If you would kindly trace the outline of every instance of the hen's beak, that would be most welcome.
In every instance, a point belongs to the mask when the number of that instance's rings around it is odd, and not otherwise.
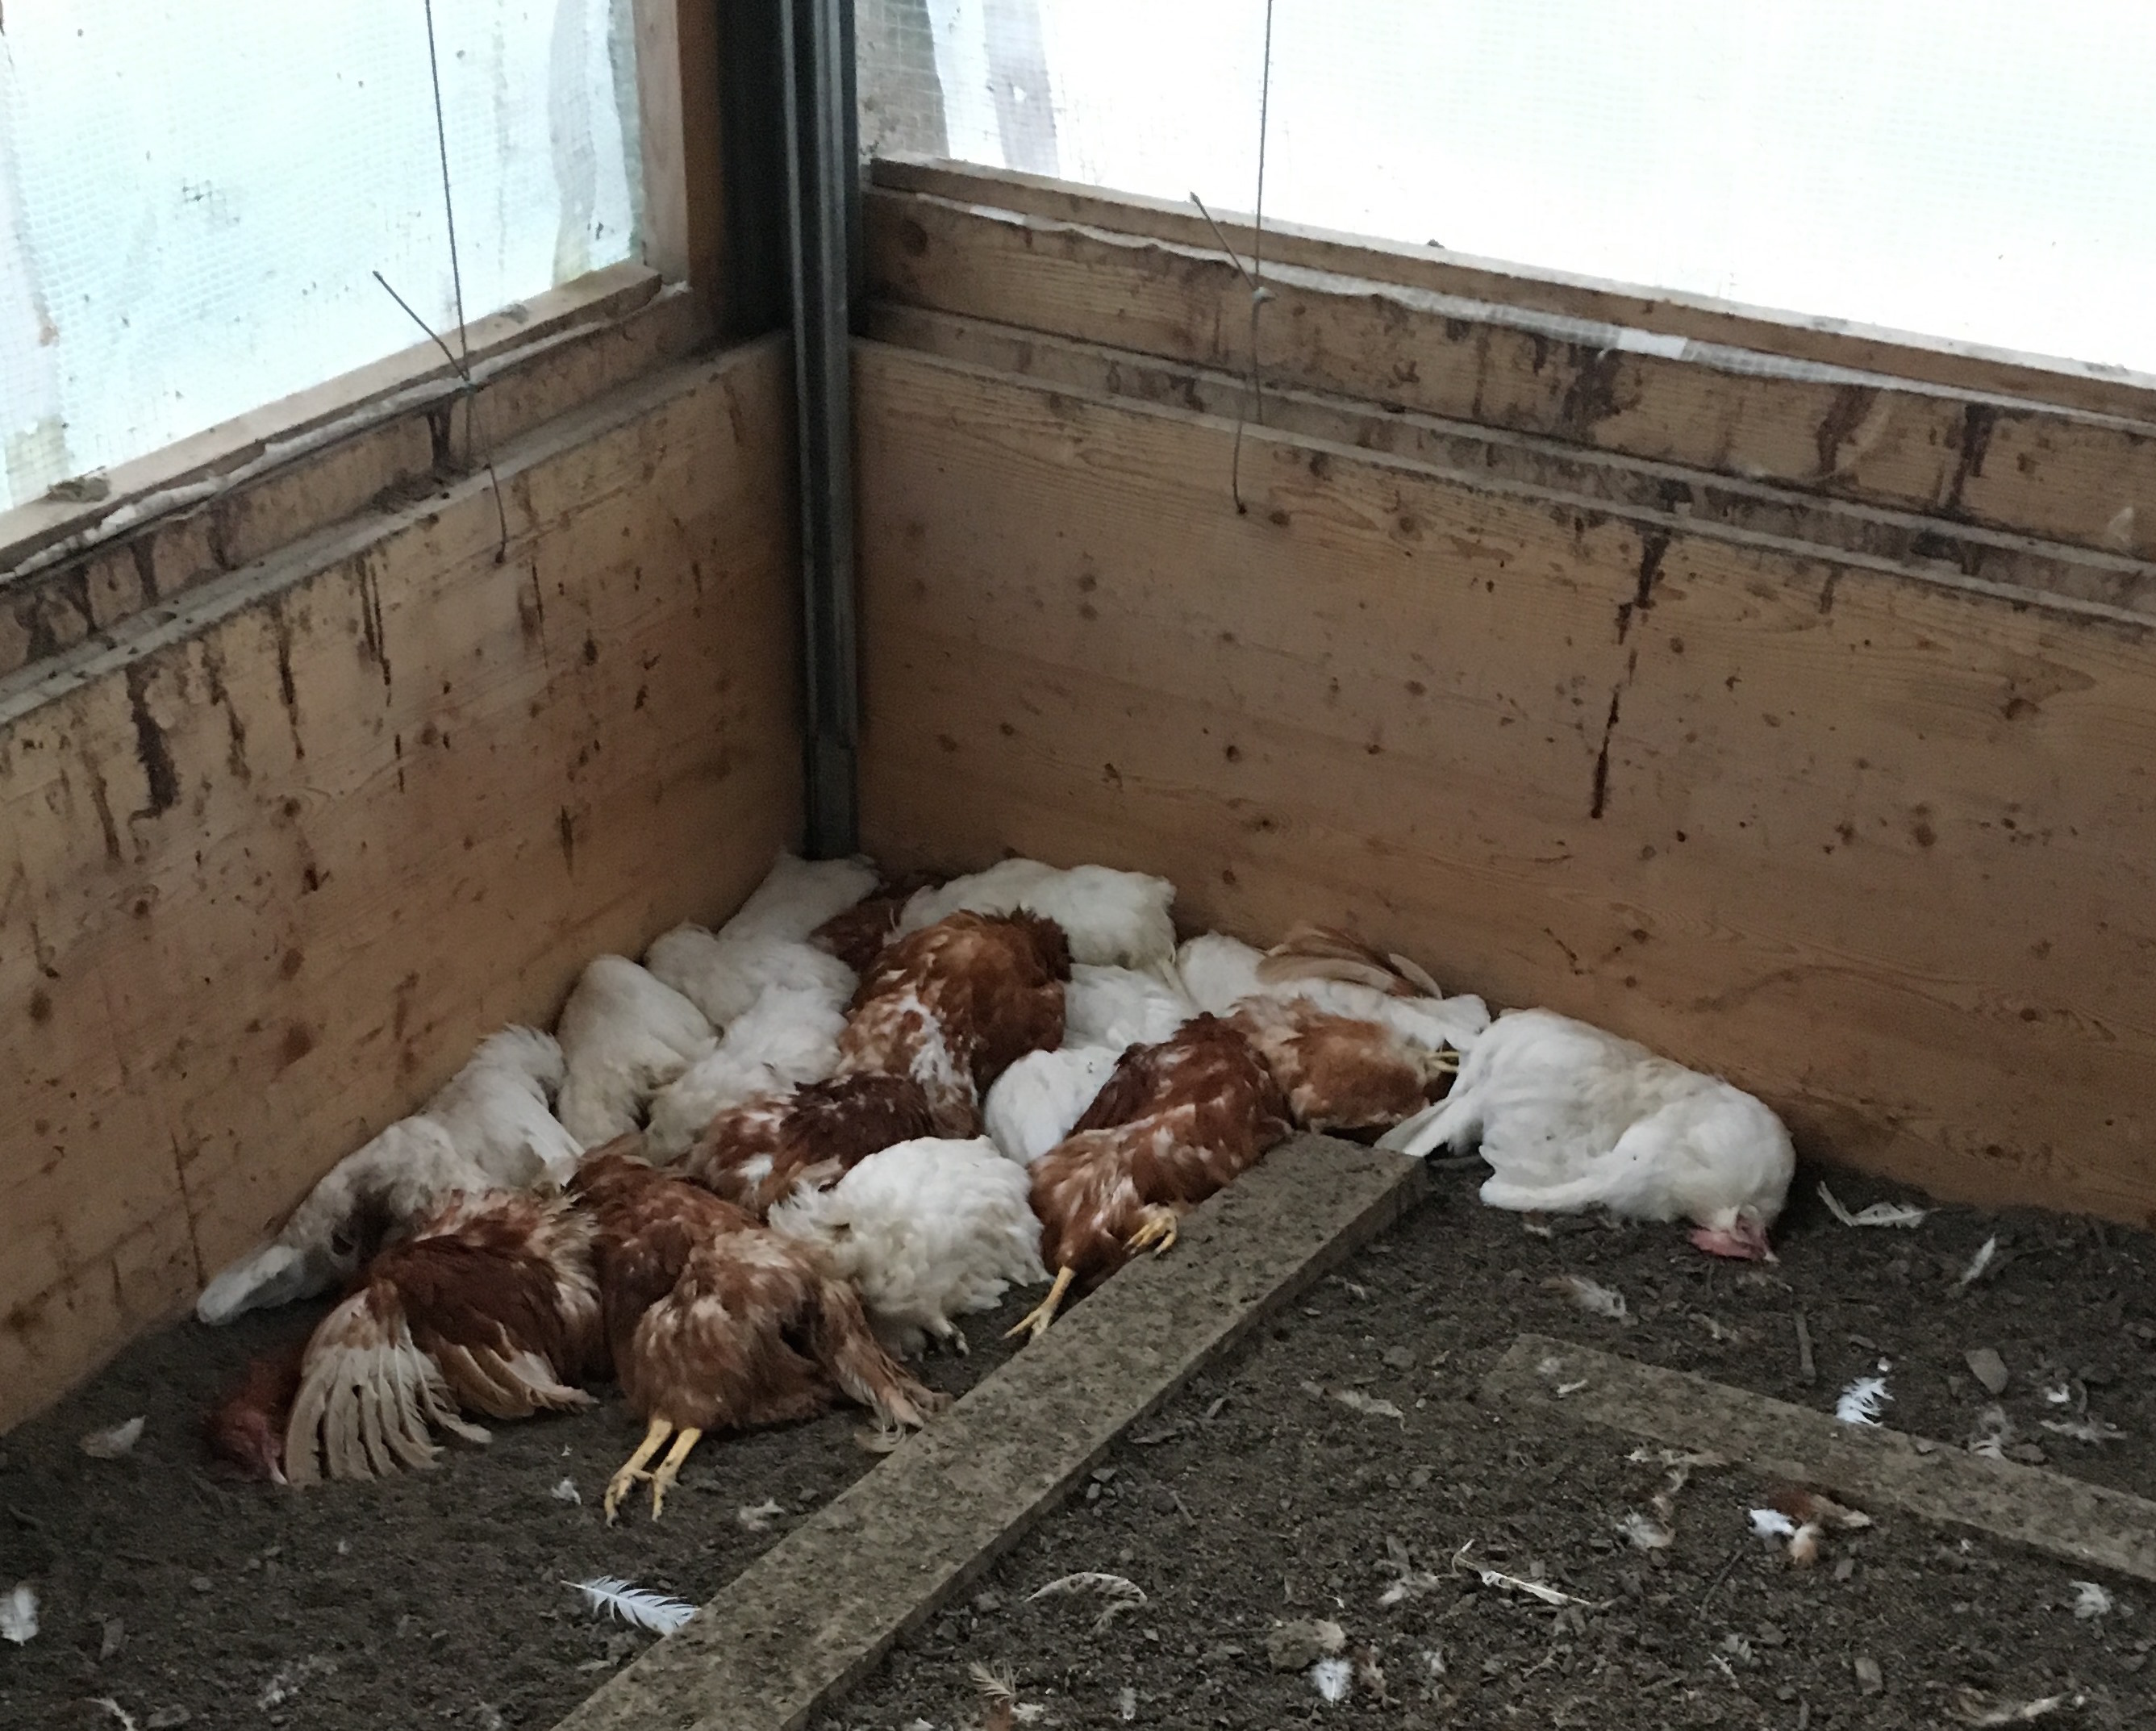
[[[1691,1243],[1709,1254],[1737,1260],[1777,1261],[1763,1227],[1752,1221],[1739,1220],[1727,1229],[1697,1227],[1689,1234]]]

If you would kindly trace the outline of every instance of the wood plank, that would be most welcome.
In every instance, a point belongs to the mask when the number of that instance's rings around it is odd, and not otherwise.
[[[1511,480],[1585,500],[1671,512],[1787,542],[1801,542],[1999,585],[2079,598],[2156,617],[2156,564],[1716,475],[1709,471],[1586,449],[1574,444],[1272,384],[1262,393],[1265,424],[1327,442],[1412,460],[1469,478]],[[1023,327],[875,300],[866,310],[865,334],[883,342],[1087,392],[1228,417],[1250,413],[1249,378],[1128,350],[1064,339]]]
[[[870,845],[893,858],[975,865],[1004,850],[1144,866],[1176,879],[1185,917],[1262,937],[1300,917],[1342,922],[1502,1004],[1545,1003],[1616,1028],[1758,1090],[1789,1117],[1803,1144],[1959,1198],[2079,1207],[2135,1221],[2156,1213],[2155,947],[2156,679],[2146,628],[2065,601],[2041,606],[1644,511],[1614,511],[1252,427],[1244,435],[1244,516],[1228,498],[1234,427],[1204,416],[1095,398],[868,343],[859,351],[865,639],[864,810]]]
[[[142,615],[114,649],[85,644],[35,682],[0,682],[0,1064],[19,1080],[0,1108],[0,1426],[54,1398],[272,1225],[333,1160],[438,1086],[489,1029],[512,1019],[547,1023],[582,963],[604,948],[634,948],[675,920],[725,913],[797,833],[799,803],[788,393],[783,345],[767,342],[668,372],[497,454],[512,538],[498,562],[496,505],[483,475],[395,511],[361,518],[198,590],[168,619]]]
[[[2156,424],[1917,383],[1291,265],[1270,269],[1260,344],[1265,377],[1279,383],[1625,454],[2145,558],[2156,553]],[[1219,250],[891,192],[872,192],[864,204],[870,275],[875,292],[896,301],[1240,372],[1249,371],[1248,289],[1236,265]]]
[[[688,290],[674,287],[535,335],[510,352],[478,362],[470,398],[457,381],[441,376],[366,403],[345,419],[259,440],[213,477],[198,477],[164,493],[136,496],[131,525],[108,535],[100,522],[0,574],[0,679],[127,619],[390,497],[408,496],[470,471],[490,449],[690,352],[698,336]]]
[[[706,332],[716,330],[723,291],[724,218],[721,153],[719,8],[715,0],[633,0],[640,184],[639,227],[644,262],[669,280],[690,285]]]
[[[1825,1413],[1546,1337],[1522,1333],[1481,1382],[1483,1404],[1496,1411],[1600,1425],[1687,1451],[1703,1451],[1763,1475],[1820,1488],[1869,1513],[1885,1508],[1971,1528],[2056,1556],[2071,1564],[2156,1582],[2156,1503],[2051,1470],[1986,1459],[1885,1427],[1845,1425]]]
[[[767,1550],[676,1634],[657,1644],[561,1722],[557,1731],[793,1731],[862,1679],[901,1635],[920,1626],[1032,1528],[1128,1428],[1395,1219],[1423,1192],[1417,1163],[1324,1138],[1296,1137],[1188,1216],[1173,1255],[1131,1264],[916,1438]]]
[[[2041,356],[1546,270],[1433,248],[1267,219],[1263,255],[1269,259],[1662,334],[1984,394],[2025,398],[2143,421],[2156,421],[2156,378],[2097,363]],[[1218,244],[1212,227],[1188,204],[946,159],[896,156],[870,165],[875,186],[1205,248]],[[1249,215],[1214,208],[1212,215],[1239,254],[1252,250]]]

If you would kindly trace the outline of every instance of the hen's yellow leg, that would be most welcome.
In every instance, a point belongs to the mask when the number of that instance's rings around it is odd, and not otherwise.
[[[1075,1269],[1065,1266],[1059,1270],[1050,1290],[1042,1302],[1010,1328],[1004,1338],[1010,1338],[1024,1333],[1036,1340],[1047,1332],[1060,1306],[1075,1278]]]
[[[1148,1205],[1142,1210],[1141,1224],[1126,1241],[1126,1249],[1134,1253],[1151,1246],[1156,1256],[1165,1253],[1177,1241],[1178,1217],[1173,1209],[1160,1205]]]
[[[670,1420],[656,1417],[650,1419],[645,1436],[629,1461],[613,1476],[604,1493],[603,1508],[608,1524],[613,1524],[619,1504],[632,1484],[651,1476],[644,1471],[647,1463],[665,1442],[673,1427]]]
[[[652,1514],[654,1520],[660,1518],[667,1491],[678,1479],[681,1466],[703,1433],[694,1426],[683,1426],[675,1436],[671,1447],[652,1477]]]

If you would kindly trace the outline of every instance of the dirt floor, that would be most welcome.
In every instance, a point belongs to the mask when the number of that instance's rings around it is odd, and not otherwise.
[[[2064,1693],[2061,1724],[2156,1724],[2156,1589],[2110,1579],[2111,1611],[2077,1621],[2071,1569],[1893,1514],[1797,1574],[1745,1528],[1766,1487],[1727,1471],[1697,1471],[1674,1500],[1675,1545],[1636,1551],[1616,1528],[1663,1487],[1665,1470],[1616,1437],[1480,1410],[1477,1382],[1519,1329],[1534,1328],[1830,1410],[1842,1384],[1889,1359],[1887,1423],[1962,1443],[1989,1401],[1964,1355],[1989,1347],[2003,1360],[2010,1442],[2061,1469],[2148,1495],[2156,1489],[2156,1240],[2074,1220],[1943,1210],[1912,1232],[1835,1225],[1801,1179],[1777,1267],[1747,1269],[1699,1256],[1676,1230],[1559,1220],[1537,1232],[1474,1201],[1475,1171],[1440,1171],[1436,1196],[1238,1360],[1207,1375],[1127,1441],[1086,1491],[860,1690],[829,1727],[978,1724],[989,1711],[968,1667],[1008,1670],[1039,1725],[1163,1724],[1933,1725],[1958,1723],[1964,1687],[2010,1704]],[[199,1454],[199,1414],[246,1357],[308,1321],[289,1312],[213,1332],[187,1323],[140,1345],[62,1408],[0,1441],[0,1589],[27,1578],[43,1600],[40,1636],[0,1651],[0,1727],[117,1727],[107,1697],[146,1728],[465,1726],[542,1731],[650,1638],[593,1619],[562,1582],[608,1574],[700,1601],[870,1465],[852,1414],[701,1448],[663,1522],[603,1526],[598,1496],[640,1428],[615,1404],[573,1419],[498,1427],[487,1451],[455,1450],[431,1476],[293,1493],[224,1479]],[[1274,1627],[1316,1618],[1340,1625],[1347,1661],[1377,1663],[1329,1707],[1309,1679],[1317,1650]],[[1018,1301],[971,1324],[972,1359],[928,1360],[927,1379],[957,1391],[993,1369]],[[1027,1604],[1038,1585],[1080,1569],[1124,1574],[1147,1600],[1096,1628],[1107,1600],[1091,1590]],[[1453,1571],[1470,1540],[1477,1560],[1579,1596],[1584,1607],[1543,1607]],[[1583,1273],[1625,1297],[1628,1323],[1586,1314],[1547,1281]],[[126,1459],[89,1459],[77,1439],[141,1413],[146,1431]],[[2000,1248],[1979,1278],[1955,1285],[1979,1246],[1995,1234]],[[1801,1378],[1794,1319],[1801,1312],[1814,1345],[1815,1379]],[[2046,1422],[2115,1426],[2117,1440],[2078,1442]],[[754,1532],[737,1515],[771,1499],[783,1511]],[[1879,1194],[1856,1178],[1835,1178],[1852,1209]],[[1401,1416],[1351,1409],[1340,1393],[1396,1405]]]
[[[0,1440],[0,1592],[27,1578],[39,1594],[41,1633],[26,1646],[0,1645],[0,1728],[62,1731],[123,1723],[96,1699],[109,1698],[144,1728],[305,1728],[305,1731],[372,1731],[431,1726],[544,1731],[654,1637],[594,1617],[565,1583],[610,1574],[701,1603],[813,1509],[876,1463],[854,1440],[865,1416],[848,1408],[803,1426],[703,1443],[655,1526],[640,1501],[610,1530],[598,1508],[606,1480],[639,1441],[643,1428],[614,1399],[582,1415],[495,1426],[488,1448],[451,1447],[435,1472],[373,1484],[333,1484],[299,1492],[228,1478],[201,1450],[201,1415],[249,1355],[309,1327],[318,1311],[293,1309],[213,1330],[187,1322],[139,1344],[63,1406]],[[1006,1357],[998,1333],[1026,1307],[1014,1300],[995,1316],[968,1319],[972,1357],[929,1357],[919,1372],[930,1384],[961,1393]],[[139,1415],[148,1420],[136,1448],[116,1461],[86,1457],[80,1437]],[[780,1509],[745,1525],[739,1513],[776,1502]]]
[[[1475,1202],[1479,1171],[1440,1174],[1437,1195],[1236,1360],[1201,1378],[1122,1444],[1084,1491],[824,1720],[822,1731],[916,1727],[1406,1725],[1895,1727],[2029,1722],[1985,1717],[2061,1696],[2041,1718],[2062,1726],[2156,1725],[2156,1588],[2107,1578],[2108,1611],[2076,1618],[2080,1569],[1881,1508],[1873,1530],[1832,1538],[1815,1567],[1799,1571],[1748,1530],[1747,1514],[1775,1488],[1738,1471],[1697,1468],[1671,1500],[1673,1544],[1643,1551],[1620,1528],[1667,1487],[1668,1468],[1618,1435],[1481,1407],[1477,1384],[1518,1330],[1536,1329],[1830,1410],[1844,1383],[1889,1360],[1887,1423],[1961,1443],[1989,1403],[1964,1355],[1988,1347],[2010,1372],[2002,1405],[2017,1441],[2059,1469],[2148,1495],[2156,1491],[2156,1240],[2075,1220],[1942,1210],[1911,1232],[1835,1225],[1804,1178],[1776,1267],[1749,1270],[1699,1256],[1676,1230],[1560,1221],[1547,1237]],[[1583,1273],[1625,1296],[1629,1323],[1589,1316],[1546,1282]],[[1581,1600],[1557,1608],[1478,1581],[1460,1554]],[[1044,1585],[1085,1571],[1123,1576],[1146,1597],[1102,1622],[1122,1590],[1088,1586],[1033,1600]],[[1337,1624],[1348,1693],[1328,1705],[1311,1671],[1334,1634]],[[2115,1425],[2119,1439],[2083,1444],[2044,1428],[2045,1421]],[[1881,1194],[1859,1179],[1835,1176],[1840,1199],[1856,1210]],[[1956,1284],[1980,1245],[1995,1234],[2000,1246],[1984,1275]],[[1015,1686],[1008,1717],[980,1686],[988,1673]],[[1804,1314],[1815,1374],[1802,1376],[1794,1318]]]

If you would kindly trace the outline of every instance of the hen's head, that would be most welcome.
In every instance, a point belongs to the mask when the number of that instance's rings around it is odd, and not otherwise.
[[[1748,1205],[1735,1209],[1720,1210],[1708,1220],[1695,1227],[1690,1235],[1694,1246],[1711,1254],[1739,1260],[1777,1261],[1768,1237],[1768,1223],[1758,1209]]]
[[[287,1482],[283,1469],[284,1439],[281,1429],[275,1424],[270,1415],[256,1406],[234,1406],[213,1414],[209,1430],[209,1443],[213,1454],[238,1468],[247,1477],[279,1484]]]

